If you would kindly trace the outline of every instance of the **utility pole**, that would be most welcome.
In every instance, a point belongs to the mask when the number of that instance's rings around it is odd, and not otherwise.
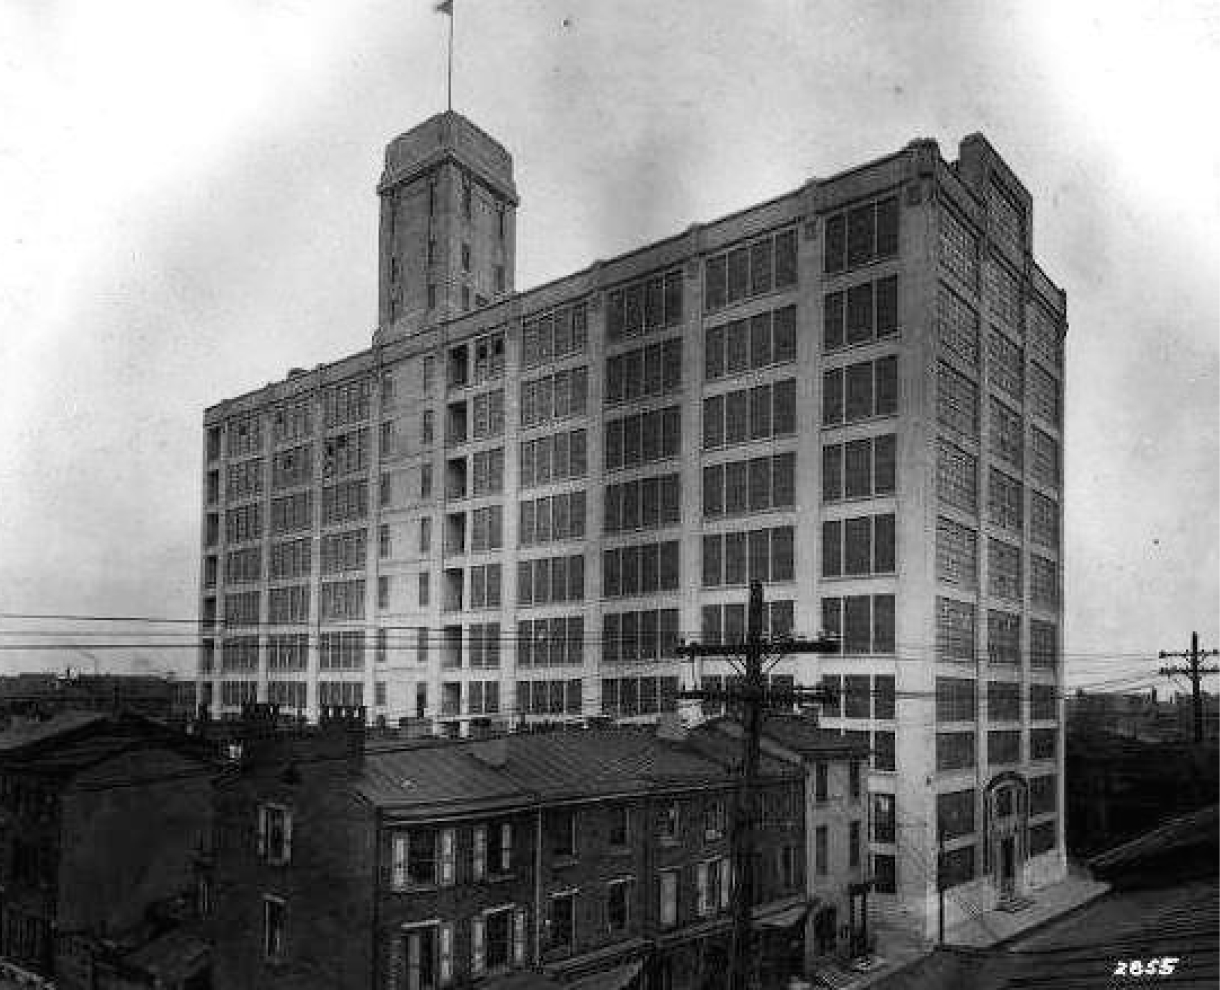
[[[1220,651],[1215,649],[1200,651],[1198,632],[1192,632],[1191,647],[1188,652],[1173,652],[1161,651],[1158,655],[1160,659],[1187,659],[1190,663],[1189,668],[1179,667],[1162,667],[1159,672],[1164,676],[1171,677],[1177,674],[1184,674],[1190,678],[1192,685],[1193,709],[1193,738],[1195,743],[1201,743],[1203,739],[1203,718],[1201,688],[1201,678],[1206,675],[1220,673],[1220,667],[1201,667],[1200,662],[1208,657],[1220,656]]]
[[[936,881],[938,902],[938,941],[939,945],[944,945],[944,923],[945,895],[946,885],[944,880],[945,862],[945,854],[944,843],[945,837],[943,828],[938,828],[938,843]]]
[[[751,936],[751,914],[754,897],[756,791],[764,711],[789,708],[798,703],[826,704],[832,700],[832,692],[822,687],[768,690],[762,659],[768,654],[778,658],[788,654],[837,652],[838,642],[832,639],[771,641],[764,639],[762,631],[764,603],[762,582],[753,580],[750,585],[746,642],[742,644],[684,644],[676,650],[680,656],[692,658],[704,657],[739,658],[744,662],[744,680],[740,687],[680,691],[680,697],[712,700],[741,705],[743,717],[743,743],[741,781],[731,837],[732,855],[736,880],[733,896],[733,935],[728,988],[732,990],[747,990],[751,986],[750,971],[755,960]]]

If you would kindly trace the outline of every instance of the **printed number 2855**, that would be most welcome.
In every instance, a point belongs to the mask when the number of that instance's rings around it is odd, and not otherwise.
[[[1160,957],[1145,961],[1138,959],[1117,961],[1113,976],[1131,976],[1135,977],[1148,976],[1166,976],[1172,974],[1181,957]]]

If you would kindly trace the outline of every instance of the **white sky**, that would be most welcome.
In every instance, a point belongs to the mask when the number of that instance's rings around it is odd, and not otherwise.
[[[1185,647],[1192,627],[1217,646],[1218,629],[1218,141],[1215,123],[1220,7],[1215,3],[912,2],[549,0],[458,0],[455,105],[513,152],[520,194],[518,285],[524,288],[903,146],[913,136],[934,136],[951,159],[963,134],[984,131],[1035,196],[1035,253],[1069,295],[1066,512],[1067,644],[1076,683],[1156,670],[1142,655]],[[367,346],[376,314],[376,184],[385,142],[444,106],[444,20],[427,0],[0,1],[0,612],[195,616],[202,412],[205,405]],[[0,667],[89,662],[79,655],[0,651]],[[0,643],[30,642],[30,624],[0,619]],[[188,650],[144,654],[156,669],[193,662]],[[47,643],[65,639],[65,623],[37,626]]]

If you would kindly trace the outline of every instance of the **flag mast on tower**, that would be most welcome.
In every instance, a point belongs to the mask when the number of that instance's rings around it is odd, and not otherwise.
[[[443,0],[435,5],[434,11],[447,15],[449,19],[447,75],[447,109],[452,113],[453,49],[454,25],[454,0]]]

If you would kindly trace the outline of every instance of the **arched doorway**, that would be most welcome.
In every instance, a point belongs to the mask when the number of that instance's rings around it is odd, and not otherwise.
[[[984,788],[984,870],[990,872],[1000,904],[1022,897],[1024,892],[1023,873],[1028,850],[1028,783],[1022,775],[1011,771],[998,774]]]

